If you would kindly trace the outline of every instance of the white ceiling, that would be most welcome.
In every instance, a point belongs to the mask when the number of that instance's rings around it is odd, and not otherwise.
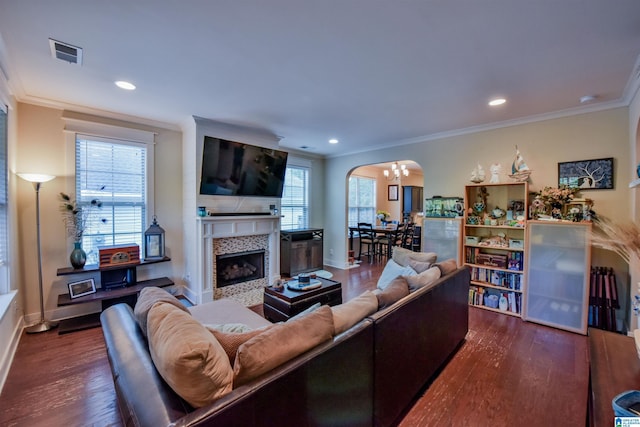
[[[640,0],[453,0],[449,1],[315,0],[111,0],[107,1],[67,0],[0,0],[0,63],[18,100],[76,109],[85,108],[125,114],[178,127],[193,115],[220,121],[267,129],[282,137],[281,147],[298,149],[307,145],[309,152],[331,156],[397,144],[425,137],[534,117],[627,105],[639,70],[636,63],[640,50]],[[84,63],[80,67],[51,58],[49,37],[84,48]],[[113,86],[117,79],[129,80],[139,87],[129,93]],[[497,94],[508,98],[506,105],[491,109],[485,103]],[[595,103],[580,106],[580,96],[597,95]],[[340,138],[340,144],[328,145],[330,137]]]

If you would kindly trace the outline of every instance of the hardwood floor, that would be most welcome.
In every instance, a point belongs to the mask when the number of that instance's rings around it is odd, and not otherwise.
[[[517,318],[470,307],[470,330],[461,348],[405,415],[399,426],[505,426],[510,425],[543,426],[558,425],[585,426],[588,380],[587,337],[523,321]],[[0,426],[121,426],[108,362],[100,327],[63,335],[53,331],[37,335],[23,335],[0,398]],[[381,264],[364,264],[359,268],[340,270],[327,267],[343,285],[343,300],[349,300],[365,290],[374,288],[382,268]]]

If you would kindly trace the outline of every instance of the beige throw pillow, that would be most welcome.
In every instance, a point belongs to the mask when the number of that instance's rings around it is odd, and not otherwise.
[[[423,262],[410,259],[409,262],[409,266],[419,274],[424,272],[430,268],[434,265],[430,262]]]
[[[222,347],[211,333],[201,324],[188,314],[171,304],[162,302],[156,304],[149,310],[147,322],[150,353],[156,368],[162,377],[175,392],[195,408],[202,407],[232,391],[233,372],[229,359]]]
[[[149,311],[156,302],[165,302],[173,305],[186,313],[190,314],[189,310],[175,297],[163,289],[158,287],[146,287],[140,291],[134,310],[134,315],[144,335],[147,336],[147,318]]]
[[[244,332],[233,332],[229,333],[214,329],[208,328],[223,348],[229,359],[231,366],[233,366],[236,357],[237,349],[245,342],[268,329],[271,326],[266,326],[266,327]]]
[[[437,254],[432,252],[414,252],[405,248],[399,247],[394,247],[392,253],[392,259],[397,263],[402,266],[408,266],[411,260],[428,263],[432,264],[436,262],[437,258]]]
[[[455,259],[450,259],[434,264],[439,268],[441,272],[441,276],[444,276],[458,269],[457,263]]]
[[[234,387],[244,384],[273,369],[291,359],[332,338],[334,328],[332,310],[325,305],[304,316],[271,326],[264,332],[243,343],[238,349],[233,369],[234,375]]]
[[[337,335],[347,330],[364,318],[377,311],[378,307],[378,301],[376,295],[369,291],[367,291],[347,302],[331,307],[333,315],[334,329],[334,334]]]
[[[434,266],[423,272],[415,276],[405,276],[410,291],[414,291],[417,289],[428,286],[436,282],[441,276],[441,272],[438,267]]]
[[[378,302],[378,308],[381,309],[389,306],[406,296],[409,295],[409,289],[407,281],[403,276],[399,276],[390,283],[387,287],[376,294]]]

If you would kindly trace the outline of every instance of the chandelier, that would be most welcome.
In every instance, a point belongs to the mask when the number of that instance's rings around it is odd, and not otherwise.
[[[398,165],[398,162],[394,162],[391,166],[391,170],[385,169],[383,172],[384,176],[389,180],[398,180],[402,176],[409,176],[409,171],[405,164]]]

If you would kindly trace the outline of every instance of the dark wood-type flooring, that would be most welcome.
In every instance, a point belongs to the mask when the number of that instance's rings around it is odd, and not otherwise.
[[[471,307],[470,312],[470,332],[459,350],[400,422],[399,426],[551,426],[556,425],[585,426],[588,386],[587,338],[583,336],[523,321],[517,318]],[[8,377],[0,397],[0,426],[121,426],[111,376],[100,327],[62,335],[54,331],[33,335],[23,334]],[[343,300],[349,300],[367,289],[374,289],[382,264],[364,264],[360,267],[348,270],[326,269],[332,271],[335,279],[343,282]]]

